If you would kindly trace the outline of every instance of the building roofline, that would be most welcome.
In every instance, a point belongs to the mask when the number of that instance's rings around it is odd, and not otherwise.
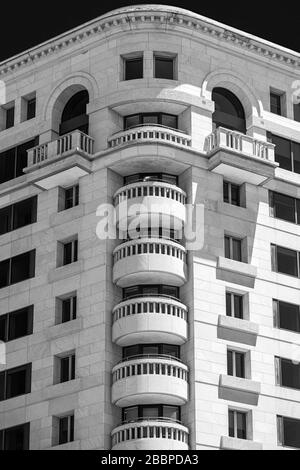
[[[246,47],[253,52],[257,52],[269,59],[276,59],[288,65],[300,68],[300,53],[245,32],[188,10],[172,6],[156,4],[138,4],[113,10],[48,40],[0,62],[0,74],[2,75],[9,71],[12,71],[35,60],[60,50],[64,47],[90,36],[105,31],[109,28],[123,24],[134,22],[139,18],[142,22],[151,21],[165,21],[167,17],[169,24],[182,26],[193,27],[198,30],[220,39],[224,39],[244,48]],[[147,13],[151,16],[146,18]]]

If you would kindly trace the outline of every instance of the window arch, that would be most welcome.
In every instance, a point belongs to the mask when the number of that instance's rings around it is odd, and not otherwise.
[[[228,129],[235,130],[242,133],[246,133],[246,121],[245,112],[242,104],[238,98],[230,91],[224,88],[214,88],[212,95],[212,99],[215,103],[215,111],[213,115],[213,123],[216,128],[220,127],[224,127]]]
[[[89,130],[89,118],[87,114],[87,105],[89,102],[89,94],[87,90],[81,90],[76,93],[69,99],[64,108],[61,117],[61,121],[59,130],[59,134],[62,135],[66,134],[75,130],[79,130],[87,134]]]

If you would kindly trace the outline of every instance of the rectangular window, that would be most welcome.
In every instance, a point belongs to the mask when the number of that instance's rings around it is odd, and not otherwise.
[[[0,235],[4,234],[23,227],[37,222],[37,195],[35,197],[21,201],[10,206],[0,209]]]
[[[0,401],[7,400],[19,396],[27,394],[31,392],[31,364],[27,364],[13,369],[10,369],[0,373]]]
[[[277,416],[278,428],[278,437],[279,445],[286,447],[292,447],[290,448],[300,449],[300,420],[285,417]]]
[[[0,341],[7,342],[15,340],[32,334],[33,330],[33,306],[31,306],[0,316]]]
[[[225,236],[225,257],[228,259],[234,260],[240,262],[242,262],[242,240],[229,236]]]
[[[76,319],[77,311],[77,298],[76,296],[72,296],[72,297],[65,299],[64,298],[61,302],[61,307],[62,311],[61,312],[61,323],[65,323]]]
[[[300,224],[300,200],[295,198],[278,193],[270,191],[270,215],[274,217],[288,222]]]
[[[16,147],[5,151],[0,154],[0,184],[23,175],[24,174],[23,170],[27,165],[27,161],[28,159],[26,151],[38,145],[39,141],[39,138],[36,138]]]
[[[36,117],[36,98],[32,98],[32,99],[27,100],[27,112],[26,114],[27,120],[30,120]]]
[[[0,451],[18,451],[29,450],[29,441],[30,427],[30,423],[27,423],[16,427],[5,429],[0,431]]]
[[[300,122],[300,103],[295,103],[294,106],[294,120],[298,122]]]
[[[124,80],[128,80],[141,79],[143,78],[143,55],[138,54],[140,55],[133,57],[126,57],[122,60],[124,60]]]
[[[67,210],[74,207],[79,205],[79,185],[78,185],[65,189],[64,194],[64,210]]]
[[[274,245],[272,245],[272,270],[278,273],[288,275],[295,277],[299,277],[299,253],[296,251]]]
[[[78,240],[76,239],[64,244],[63,245],[63,265],[65,266],[74,263],[78,261]]]
[[[60,383],[63,383],[71,381],[75,379],[75,354],[70,355],[65,357],[59,358],[60,362]]]
[[[28,252],[4,261],[0,262],[0,289],[32,278],[35,276],[35,250]]]
[[[229,376],[240,378],[246,378],[245,375],[245,357],[246,357],[245,353],[242,353],[234,351],[228,350],[227,353],[227,372]]]
[[[74,441],[74,415],[69,415],[71,416],[60,417],[59,420],[59,445],[62,445]]]
[[[275,327],[281,329],[295,332],[300,334],[300,306],[298,305],[292,304],[277,300],[273,300],[274,322]]]
[[[280,168],[300,174],[300,143],[294,142],[290,140],[274,135],[268,133],[268,138],[275,146],[275,161],[279,164]]]
[[[246,412],[242,412],[231,410],[229,410],[229,437],[234,438],[240,439],[247,440],[247,414]]]
[[[276,368],[277,384],[283,387],[300,390],[300,364],[296,364],[296,363],[288,359],[276,358]]]
[[[175,78],[175,58],[176,57],[165,54],[161,53],[162,54],[156,53],[154,55],[154,77],[159,79],[163,79],[174,80]]]
[[[232,293],[226,293],[226,315],[230,317],[233,317],[238,319],[242,319],[244,318],[243,307],[243,296],[241,295],[236,294]]]
[[[6,115],[5,128],[8,129],[13,127],[14,126],[15,118],[15,106],[12,106],[7,109],[6,110]]]
[[[283,105],[284,93],[277,92],[273,91],[271,91],[270,96],[270,112],[281,116],[283,115]]]
[[[240,187],[237,185],[231,183],[225,182],[224,181],[223,188],[224,198],[224,202],[235,206],[240,206]]]

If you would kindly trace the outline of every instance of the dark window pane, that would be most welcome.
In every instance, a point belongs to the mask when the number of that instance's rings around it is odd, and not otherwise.
[[[297,223],[300,224],[300,199],[297,199],[296,202],[296,207],[297,219]]]
[[[8,129],[14,126],[15,114],[15,109],[16,108],[12,107],[6,110],[6,129]]]
[[[7,322],[8,316],[6,315],[1,315],[0,318],[0,341],[6,342],[7,340]]]
[[[7,233],[12,230],[12,206],[11,206],[0,209],[0,235]]]
[[[141,123],[141,115],[132,115],[134,116],[129,116],[125,118],[125,125],[124,123],[125,130],[134,127],[139,126]]]
[[[172,356],[176,358],[179,358],[180,356],[180,350],[178,346],[172,345],[163,345],[162,350],[162,354],[165,355]]]
[[[28,100],[27,105],[27,120],[29,120],[35,117],[36,115],[36,98],[32,98],[34,99]]]
[[[235,418],[234,414],[236,414],[232,411],[229,411],[229,437],[233,437],[232,438],[236,437],[235,434],[235,428],[234,424]]]
[[[22,367],[7,371],[6,399],[12,398],[18,396],[28,393],[30,393],[31,387],[31,365],[27,365]]]
[[[161,119],[161,123],[162,125],[173,129],[177,129],[178,127],[177,120],[177,116],[165,114],[162,114]]]
[[[294,172],[300,174],[300,144],[297,143],[293,143],[293,154],[294,168]]]
[[[7,151],[6,151],[1,154],[0,155],[0,183],[2,183],[10,180],[14,178],[15,178],[15,171],[16,153],[16,149],[11,149]]]
[[[278,302],[279,314],[279,328],[296,332],[300,332],[300,311],[299,306],[283,302]]]
[[[229,187],[230,187],[229,183],[225,182],[224,181],[223,186],[224,202],[227,203],[231,202],[230,201],[229,196]]]
[[[231,250],[230,237],[225,237],[225,256],[228,260],[229,259],[231,258]]]
[[[134,421],[138,419],[139,415],[139,411],[137,406],[133,407],[123,409],[123,421],[126,422]]]
[[[233,376],[234,371],[233,368],[233,353],[232,351],[228,351],[227,354],[227,372],[229,376]]]
[[[18,451],[27,450],[29,449],[29,423],[17,427],[4,430],[4,450]]]
[[[173,58],[163,57],[155,57],[155,78],[159,78],[173,80],[174,78],[174,60]]]
[[[69,426],[69,417],[63,417],[65,418],[60,418],[59,423],[59,445],[65,444],[65,443],[69,442],[69,432],[68,434]]]
[[[158,406],[143,406],[142,409],[142,417],[147,418],[153,418],[160,417],[160,411]]]
[[[35,223],[37,219],[37,197],[33,197],[24,201],[22,201],[14,205],[13,212],[13,229],[17,229],[27,225]]]
[[[35,266],[35,251],[30,251],[32,252],[25,253],[16,257],[12,258],[11,263],[11,285],[34,277]]]
[[[13,312],[9,314],[9,335],[8,340],[10,341],[32,334],[32,307],[28,307],[28,308]]]
[[[300,122],[300,103],[296,104],[294,104],[294,117],[295,121]]]
[[[67,299],[62,301],[62,323],[69,322],[71,319],[71,299]]]
[[[240,190],[239,186],[233,185],[231,185],[231,204],[237,206],[241,205],[240,204]]]
[[[232,259],[236,261],[242,261],[241,241],[242,240],[233,239],[232,243],[233,247]]]
[[[5,384],[6,380],[5,378],[6,374],[5,372],[1,372],[0,375],[0,401],[6,400],[5,399]]]
[[[243,297],[238,295],[235,295],[234,298],[234,314],[235,318],[242,319],[243,319]]]
[[[280,273],[289,275],[298,277],[298,272],[297,259],[298,255],[296,251],[295,251],[280,247],[277,247],[277,264],[278,272]]]
[[[280,359],[281,367],[281,386],[300,390],[300,366],[299,364],[295,364],[291,361],[283,359]]]
[[[245,378],[245,355],[242,353],[235,353],[236,371],[236,377],[241,378]]]
[[[286,446],[296,448],[300,448],[300,420],[298,420],[287,418],[283,418],[283,442],[284,446]]]
[[[247,439],[246,422],[246,414],[237,412],[237,436],[235,436],[239,439]]]
[[[274,217],[291,222],[295,223],[296,222],[295,205],[295,199],[291,197],[281,194],[277,193],[273,193],[273,199]]]
[[[231,317],[232,315],[232,303],[231,298],[232,300],[232,295],[229,293],[227,293],[226,296],[226,315]]]
[[[148,124],[150,125],[154,125],[159,123],[159,120],[158,115],[155,114],[151,115],[145,114],[147,115],[142,115],[142,123],[146,125]]]
[[[291,145],[291,143],[289,140],[276,136],[272,135],[272,142],[276,145],[275,150],[275,159],[277,163],[279,163],[280,167],[287,170],[292,171]]]
[[[282,101],[282,95],[277,94],[275,93],[271,93],[270,98],[270,104],[271,112],[278,115],[282,115],[282,105],[281,107]]]
[[[63,383],[73,380],[72,377],[72,356],[63,358],[60,361],[61,372],[60,377],[60,382]]]
[[[140,58],[129,59],[125,59],[125,80],[139,79],[143,78],[143,57],[138,57]]]
[[[6,260],[1,262],[0,263],[0,289],[9,285],[9,274],[10,264],[10,260]]]
[[[180,408],[176,406],[170,406],[164,405],[163,408],[163,417],[178,421],[180,420]]]

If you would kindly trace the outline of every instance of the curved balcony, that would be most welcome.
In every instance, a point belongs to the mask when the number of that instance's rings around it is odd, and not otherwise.
[[[187,341],[187,307],[174,299],[166,297],[154,296],[146,296],[125,301],[116,306],[113,311],[113,319],[112,336],[113,342],[122,347],[125,347],[134,344],[141,344],[160,343],[182,345]]]
[[[186,211],[185,207],[186,201],[186,193],[178,187],[168,183],[156,181],[150,181],[148,182],[142,182],[131,184],[121,188],[114,196],[114,204],[117,210],[117,220],[121,225],[123,221],[130,222],[131,219],[137,217],[142,221],[144,217],[146,221],[151,215],[151,226],[159,226],[160,218],[164,227],[169,228],[173,225],[169,222],[173,221],[174,227],[181,230],[186,220]]]
[[[181,406],[187,403],[188,399],[188,367],[177,359],[170,356],[141,356],[134,358],[134,357],[122,362],[113,368],[112,403],[120,407],[125,407],[150,403],[157,403]]]
[[[186,252],[185,248],[176,242],[167,239],[145,238],[124,243],[114,250],[113,282],[123,288],[139,284],[150,284],[157,283],[158,278],[161,284],[180,286],[184,285],[186,281]]]
[[[112,435],[112,450],[118,451],[119,450],[188,450],[189,430],[179,423],[161,418],[150,419],[143,418],[145,419],[124,424],[113,430]]]
[[[169,144],[181,147],[190,148],[192,144],[192,137],[183,132],[157,124],[151,125],[146,124],[131,128],[113,135],[113,136],[108,139],[108,148],[115,148],[136,143],[158,143]]]

